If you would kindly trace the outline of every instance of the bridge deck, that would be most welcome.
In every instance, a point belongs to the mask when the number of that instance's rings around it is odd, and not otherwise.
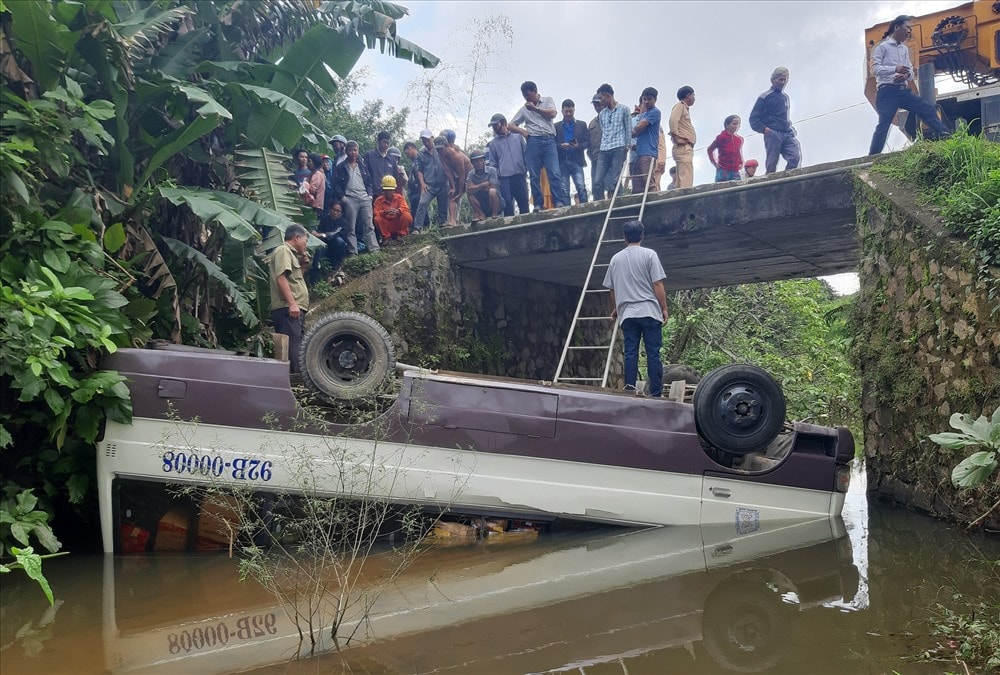
[[[858,260],[857,230],[853,194],[853,170],[865,166],[865,160],[848,160],[756,178],[744,183],[711,184],[650,195],[643,220],[647,230],[644,245],[657,251],[668,275],[666,283],[669,291],[835,274],[855,270]],[[485,221],[460,232],[447,232],[442,238],[455,261],[461,266],[565,285],[582,287],[608,202],[575,205],[567,209]],[[638,203],[640,196],[622,198],[616,212]],[[609,226],[609,238],[619,238]],[[610,245],[608,257],[618,248]]]

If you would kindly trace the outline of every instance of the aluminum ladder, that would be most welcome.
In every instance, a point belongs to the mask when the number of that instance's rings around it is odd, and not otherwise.
[[[606,245],[616,245],[626,243],[623,238],[606,239],[608,228],[611,223],[619,225],[628,220],[642,219],[648,198],[655,161],[651,162],[646,176],[645,189],[640,203],[622,207],[616,207],[622,190],[623,179],[633,177],[628,174],[629,168],[626,160],[609,204],[568,334],[557,367],[553,382],[579,383],[606,387],[618,331],[618,322],[607,313],[588,315],[582,313],[585,302],[588,298],[610,293],[610,289],[603,287],[603,275],[597,279],[598,287],[590,288],[596,271],[605,272],[610,262],[600,262],[602,251]],[[605,350],[603,370],[599,377],[585,377],[578,373],[572,376],[563,374],[568,354],[572,351],[594,351]],[[610,323],[610,341],[606,344],[573,344],[578,341],[586,343],[586,339],[580,328],[602,323]],[[616,208],[621,212],[615,213]]]

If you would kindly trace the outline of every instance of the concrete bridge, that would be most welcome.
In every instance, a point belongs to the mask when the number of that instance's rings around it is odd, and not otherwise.
[[[737,183],[708,184],[682,190],[650,194],[643,218],[646,234],[644,245],[657,251],[668,276],[666,282],[667,290],[709,287],[828,275],[856,270],[859,257],[852,171],[867,165],[867,157],[803,168]],[[461,266],[557,284],[582,287],[608,206],[608,201],[571,206],[564,211],[549,211],[514,217],[491,219],[454,234],[447,230],[443,238],[452,260]],[[641,196],[622,197],[612,216],[635,216]],[[620,239],[620,219],[610,222],[606,239]],[[605,245],[599,262],[606,262],[623,244]]]

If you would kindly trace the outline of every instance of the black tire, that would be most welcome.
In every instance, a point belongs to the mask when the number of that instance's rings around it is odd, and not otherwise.
[[[696,384],[700,382],[702,378],[701,374],[692,367],[682,364],[664,364],[662,368],[662,383],[665,390],[669,388],[670,383],[677,380],[684,380],[690,384]],[[648,379],[644,385],[644,393],[649,396],[650,390],[650,385]]]
[[[300,354],[304,384],[314,391],[335,400],[355,400],[378,393],[385,386],[389,373],[395,368],[395,352],[390,336],[380,324],[366,315],[350,312],[338,312],[321,317],[303,337]]]
[[[765,371],[755,366],[739,364],[720,367],[707,374],[698,385],[693,400],[696,428],[700,437],[711,446],[737,456],[765,448],[779,433],[785,421],[786,404],[780,385]]]
[[[759,672],[772,668],[782,660],[788,648],[791,623],[795,615],[794,606],[782,602],[781,593],[795,590],[794,586],[779,574],[761,570],[749,570],[734,574],[714,588],[705,602],[702,632],[704,646],[713,660],[727,671],[740,672]]]

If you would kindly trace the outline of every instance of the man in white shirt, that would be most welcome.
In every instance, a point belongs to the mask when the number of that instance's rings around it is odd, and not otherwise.
[[[638,220],[629,220],[620,228],[627,246],[611,258],[603,285],[611,291],[611,300],[614,307],[611,316],[620,322],[624,343],[624,369],[625,391],[635,392],[638,374],[639,346],[640,338],[644,344],[647,358],[647,377],[650,384],[650,396],[660,397],[662,393],[662,364],[660,354],[662,346],[662,328],[669,318],[663,281],[666,276],[656,252],[641,246],[645,226]]]
[[[937,116],[935,106],[917,96],[911,91],[909,83],[913,80],[913,71],[908,47],[904,44],[912,32],[912,16],[901,15],[891,22],[881,42],[873,51],[871,68],[877,84],[876,109],[879,117],[868,154],[874,155],[882,152],[890,126],[897,112],[901,108],[916,114],[933,130],[934,138],[948,137],[949,131]]]
[[[546,171],[555,207],[569,206],[568,196],[562,192],[562,181],[555,135],[554,118],[558,114],[553,97],[540,96],[535,82],[527,81],[520,86],[525,103],[515,114],[508,125],[508,129],[512,132],[520,134],[526,138],[525,159],[529,169],[531,191],[536,211],[542,210],[544,205],[540,179],[542,168]]]

